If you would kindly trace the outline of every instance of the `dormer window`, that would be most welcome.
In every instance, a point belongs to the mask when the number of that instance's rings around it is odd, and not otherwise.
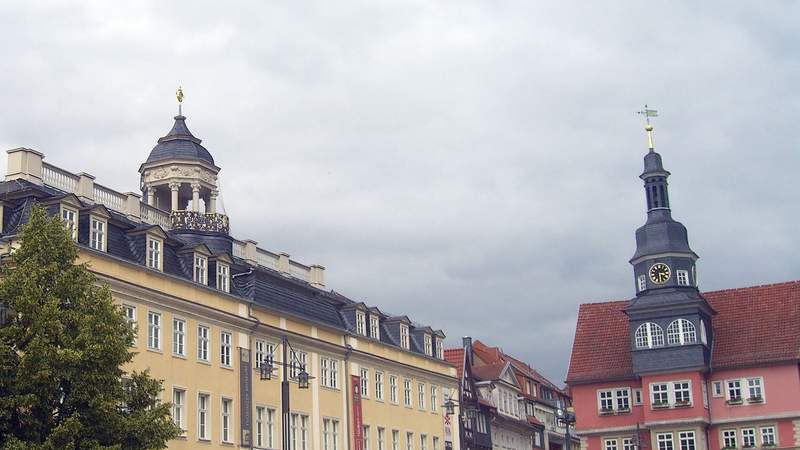
[[[104,220],[94,216],[90,216],[90,229],[89,231],[90,235],[89,244],[91,248],[102,252],[106,251],[107,243],[106,232],[107,226],[107,222]]]
[[[433,356],[432,342],[432,338],[430,335],[426,334],[424,336],[424,348],[425,354],[429,356]]]
[[[635,340],[635,345],[637,349],[659,347],[664,345],[664,336],[663,329],[657,324],[650,322],[646,322],[639,326],[636,331],[634,336]]]
[[[356,311],[355,315],[356,321],[356,333],[360,335],[366,335],[366,320],[365,313],[361,311]]]
[[[228,265],[217,262],[217,269],[217,279],[216,277],[217,285],[216,283],[218,289],[224,292],[230,292],[230,288],[229,284],[230,278],[230,269]]]
[[[198,254],[194,254],[194,281],[203,284],[207,284],[207,265],[208,261],[206,257]]]
[[[444,359],[443,348],[443,340],[439,338],[437,338],[435,342],[436,342],[436,357],[439,359]]]
[[[371,337],[372,337],[379,340],[380,338],[379,318],[376,316],[370,316],[370,333]]]
[[[69,232],[72,239],[77,241],[77,210],[67,207],[62,205],[60,210],[61,216],[66,228]]]
[[[408,325],[402,324],[400,326],[400,344],[403,349],[410,349],[409,340],[409,330]]]
[[[147,236],[147,267],[157,270],[162,270],[162,254],[163,242],[162,240],[152,236]]]

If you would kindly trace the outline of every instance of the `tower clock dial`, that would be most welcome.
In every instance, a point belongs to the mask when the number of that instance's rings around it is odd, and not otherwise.
[[[656,284],[662,284],[666,283],[669,279],[671,275],[671,271],[668,265],[661,263],[656,263],[651,266],[649,270],[649,277],[652,282]]]

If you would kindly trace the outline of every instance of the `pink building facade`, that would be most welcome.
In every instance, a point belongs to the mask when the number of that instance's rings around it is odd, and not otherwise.
[[[687,229],[672,218],[667,187],[669,172],[664,169],[660,155],[653,150],[652,139],[641,176],[646,188],[647,222],[636,231],[637,248],[632,260],[636,296],[631,300],[583,304],[580,308],[567,381],[576,415],[575,431],[581,439],[581,450],[727,450],[800,448],[800,281],[711,292],[699,291],[695,263],[699,257],[689,247]]]

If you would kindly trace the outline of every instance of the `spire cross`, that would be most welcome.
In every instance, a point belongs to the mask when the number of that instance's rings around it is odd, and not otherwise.
[[[184,96],[182,89],[182,88],[179,84],[179,87],[176,92],[176,97],[178,101],[179,110],[179,114],[177,115],[182,115],[182,103]]]
[[[637,114],[646,117],[646,122],[645,129],[647,133],[648,139],[648,147],[650,151],[654,151],[653,127],[650,123],[650,117],[658,117],[658,111],[654,109],[649,109],[646,103],[641,111],[637,111]]]

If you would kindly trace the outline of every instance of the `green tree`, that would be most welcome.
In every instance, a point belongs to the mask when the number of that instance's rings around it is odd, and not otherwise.
[[[3,264],[0,285],[0,300],[8,309],[6,320],[0,327],[0,449],[161,449],[180,432],[170,418],[170,405],[156,401],[162,382],[152,379],[147,372],[125,375],[121,367],[132,360],[134,354],[130,349],[135,335],[118,306],[114,305],[108,287],[97,285],[95,277],[84,264],[75,264],[79,252],[59,217],[48,217],[43,208],[34,205],[29,221],[20,234],[21,245]]]

